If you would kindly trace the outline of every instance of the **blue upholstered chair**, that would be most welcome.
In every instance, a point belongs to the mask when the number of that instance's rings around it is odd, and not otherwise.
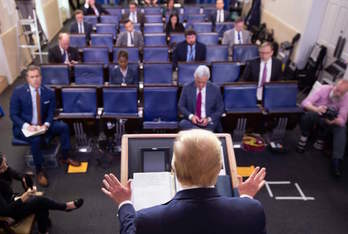
[[[161,23],[162,21],[162,15],[160,14],[154,15],[146,14],[145,17],[146,22],[149,23]]]
[[[217,32],[219,36],[219,37],[223,37],[224,32],[226,31],[234,28],[234,23],[232,22],[225,22],[223,23],[216,23],[215,28],[215,32]]]
[[[95,118],[97,114],[97,96],[95,88],[62,88],[62,103],[63,109],[59,116],[61,118],[75,118],[79,119],[88,118]]]
[[[143,61],[146,62],[164,62],[169,61],[168,54],[168,47],[145,47],[144,50],[144,54]]]
[[[224,86],[224,102],[226,114],[227,113],[237,114],[242,113],[261,113],[260,109],[257,105],[257,100],[256,96],[257,86],[256,84],[240,84],[236,83],[232,85],[228,85]]]
[[[227,61],[228,59],[228,47],[224,45],[215,45],[217,46],[210,45],[212,46],[207,46],[207,49],[206,60],[208,62],[223,61]]]
[[[70,46],[73,47],[80,49],[86,47],[87,45],[86,39],[86,35],[84,34],[70,34]]]
[[[144,9],[144,13],[147,15],[160,15],[162,11],[160,7],[145,7]]]
[[[259,57],[258,47],[255,45],[247,44],[244,44],[240,45],[234,45],[232,48],[233,61],[235,62],[239,62],[244,63],[249,60],[252,60],[258,57]]]
[[[54,64],[56,65],[50,64],[45,64],[40,66],[41,68],[42,81],[44,85],[50,85],[48,86],[55,85],[69,85],[70,81],[69,74],[69,66],[65,64]]]
[[[138,104],[137,88],[135,87],[128,88],[120,87],[114,88],[116,87],[110,87],[106,88],[103,88],[103,111],[102,118],[115,118],[119,119],[124,117],[125,119],[138,117],[138,111],[137,102]]]
[[[105,24],[113,24],[118,25],[119,23],[119,18],[117,16],[111,15],[101,15],[100,18],[100,23]]]
[[[111,51],[113,47],[113,35],[111,34],[91,34],[91,46],[96,47],[107,47],[109,51]]]
[[[240,71],[240,65],[230,62],[213,62],[211,66],[212,74],[212,82],[220,86],[221,85],[237,81],[239,79]]]
[[[164,32],[164,28],[163,23],[145,23],[144,26],[144,34],[155,33],[162,33]]]
[[[101,63],[108,64],[109,62],[109,51],[107,47],[103,47],[99,48],[84,48],[83,51],[83,61],[87,63]]]
[[[80,85],[101,85],[104,83],[103,74],[103,65],[101,64],[77,64],[73,66],[75,67],[74,68],[75,84]]]
[[[144,43],[146,47],[151,46],[166,46],[166,37],[165,33],[153,33],[149,34],[144,34]]]
[[[292,83],[286,82],[278,82],[272,83],[273,82],[264,84],[263,93],[263,106],[265,110],[269,113],[298,113],[303,111],[298,107],[296,102],[297,98],[298,88],[297,83],[291,82]]]
[[[195,33],[207,33],[212,32],[212,23],[210,22],[197,22],[192,25],[194,30],[197,32]]]
[[[143,124],[144,129],[175,129],[178,127],[177,114],[177,87],[144,87],[144,111],[143,117],[144,121]]]
[[[172,64],[170,63],[144,63],[144,84],[167,84],[171,85],[173,84],[172,75]]]
[[[84,20],[88,23],[92,25],[93,28],[95,28],[97,23],[98,23],[98,17],[93,15],[86,15],[85,17],[84,15]]]
[[[197,36],[197,40],[202,43],[206,45],[218,45],[219,37],[218,39],[218,34],[213,32],[209,32],[211,33],[198,33]]]
[[[96,33],[99,34],[111,34],[113,35],[113,39],[115,39],[117,34],[117,25],[115,24],[106,23],[102,23],[100,24],[96,24]]]

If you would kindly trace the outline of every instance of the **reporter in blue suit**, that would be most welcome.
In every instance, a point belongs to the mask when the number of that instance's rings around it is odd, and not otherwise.
[[[35,66],[29,66],[26,73],[27,84],[15,88],[10,101],[10,116],[13,123],[13,133],[15,137],[29,142],[36,169],[38,183],[42,186],[48,186],[48,181],[46,175],[43,173],[42,168],[43,159],[41,149],[41,144],[44,139],[50,138],[50,136],[58,135],[60,136],[62,157],[61,162],[73,165],[77,167],[80,163],[67,157],[70,149],[70,135],[68,125],[60,121],[54,121],[53,119],[56,106],[54,92],[41,84],[42,80],[39,67]],[[22,129],[26,129],[29,131],[34,132],[40,129],[44,129],[46,130],[45,134],[28,137],[25,137],[22,132]]]
[[[173,66],[176,67],[178,62],[188,62],[201,61],[205,61],[206,59],[206,45],[197,41],[197,39],[196,41],[197,35],[195,31],[191,29],[189,29],[185,31],[185,41],[183,41],[177,44],[175,49],[173,53]]]
[[[172,166],[179,183],[179,190],[173,199],[164,204],[141,210],[136,212],[131,202],[131,192],[130,181],[126,186],[121,184],[113,174],[107,174],[104,178],[102,191],[112,199],[119,207],[118,213],[120,224],[120,234],[143,234],[141,233],[152,234],[218,234],[222,233],[245,234],[261,234],[266,233],[265,226],[265,216],[262,204],[252,198],[263,185],[266,172],[264,168],[260,169],[257,167],[250,177],[244,182],[240,181],[239,190],[241,197],[237,198],[220,196],[214,187],[222,164],[221,159],[221,143],[212,132],[200,129],[179,132],[173,148]]]
[[[184,130],[188,129],[197,128],[201,128],[206,129],[212,131],[221,131],[222,128],[220,122],[220,118],[224,110],[223,99],[221,95],[220,88],[214,84],[208,81],[210,77],[210,72],[208,67],[204,65],[200,65],[196,70],[194,74],[194,81],[185,85],[182,92],[178,104],[179,111],[184,115],[184,119],[180,121],[179,125],[180,129]]]

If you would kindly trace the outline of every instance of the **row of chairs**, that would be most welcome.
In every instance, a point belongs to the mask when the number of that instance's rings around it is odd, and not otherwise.
[[[117,119],[142,118],[144,129],[174,129],[178,127],[178,111],[177,107],[178,97],[178,87],[144,87],[143,92],[143,106],[139,107],[138,91],[136,87],[102,87],[102,102],[98,101],[97,88],[80,88],[68,87],[62,89],[62,109],[58,117],[64,119],[75,119],[112,118]],[[264,87],[262,106],[258,105],[256,97],[257,85],[248,83],[236,83],[223,87],[223,96],[226,114],[238,114],[253,113],[266,114],[297,113],[302,111],[296,104],[297,88],[297,83],[281,82],[283,83],[267,83]],[[98,103],[102,103],[102,107],[98,106]]]
[[[43,64],[41,67],[42,78],[45,85],[54,86],[66,86],[74,83],[77,85],[103,85],[106,81],[110,82],[111,78],[111,72],[117,64],[110,64],[105,68],[103,64],[76,64],[72,67],[61,64]],[[171,63],[144,63],[140,69],[138,63],[129,63],[129,67],[137,73],[136,81],[141,82],[145,85],[150,84],[156,84],[171,85],[175,84],[173,77],[173,69]],[[213,62],[211,65],[211,81],[219,86],[237,81],[240,76],[240,65],[232,62]],[[178,63],[177,84],[181,86],[189,82],[193,81],[193,76],[194,72],[199,65],[210,65],[206,63]],[[139,70],[143,70],[143,76],[140,76],[141,71]],[[72,71],[68,70],[71,68]]]
[[[139,55],[139,49],[134,47],[123,48],[117,47],[112,47],[112,59],[109,59],[109,55],[110,51],[108,47],[86,47],[82,48],[83,62],[92,63],[98,63],[109,64],[109,61],[117,62],[117,55],[120,50],[125,50],[128,52],[129,62],[139,62],[141,57]],[[164,46],[154,46],[152,47],[144,47],[142,54],[143,54],[142,61],[145,62],[170,62],[169,55],[171,51],[168,47]],[[236,62],[243,63],[256,58],[259,57],[258,46],[249,44],[251,45],[234,45],[232,49],[233,52],[232,61]],[[228,45],[208,45],[206,55],[206,62],[210,63],[217,61],[228,61]],[[104,40],[103,37],[100,37],[101,40]]]
[[[197,22],[193,24],[185,23],[184,22],[184,26],[188,29],[189,28],[194,29],[198,33],[211,33],[216,32],[218,38],[221,38],[223,32],[234,27],[234,22],[226,23],[221,23],[216,27],[214,32],[213,24],[210,22]],[[95,25],[96,33],[108,33],[112,34],[115,39],[118,33],[119,32],[123,32],[126,30],[124,24],[120,24],[120,25],[112,23],[98,23]],[[166,25],[162,23],[145,23],[143,31],[144,35],[151,33],[164,33]],[[137,31],[141,31],[141,27],[139,23],[134,24],[134,29]]]

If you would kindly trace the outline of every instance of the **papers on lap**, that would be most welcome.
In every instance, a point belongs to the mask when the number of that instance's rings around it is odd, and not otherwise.
[[[174,175],[169,172],[152,172],[150,173],[134,173],[133,177],[132,186],[132,201],[134,206],[136,210],[138,210],[162,204],[167,202],[173,198],[176,192],[175,185]]]
[[[42,128],[38,129],[40,130],[34,131],[29,131],[26,129],[22,128],[22,132],[25,137],[29,137],[43,134],[46,132],[46,129]]]

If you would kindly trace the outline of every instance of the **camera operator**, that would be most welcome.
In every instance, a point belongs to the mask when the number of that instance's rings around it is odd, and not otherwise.
[[[317,129],[317,140],[313,145],[317,150],[322,150],[324,145],[324,140],[327,134],[331,132],[333,136],[332,163],[332,171],[334,176],[339,177],[341,174],[340,162],[343,158],[345,150],[346,138],[346,125],[348,109],[348,80],[340,80],[334,85],[323,85],[317,90],[313,92],[302,102],[302,106],[306,111],[302,117],[300,122],[301,134],[297,147],[297,152],[304,152],[311,131],[316,125]]]

